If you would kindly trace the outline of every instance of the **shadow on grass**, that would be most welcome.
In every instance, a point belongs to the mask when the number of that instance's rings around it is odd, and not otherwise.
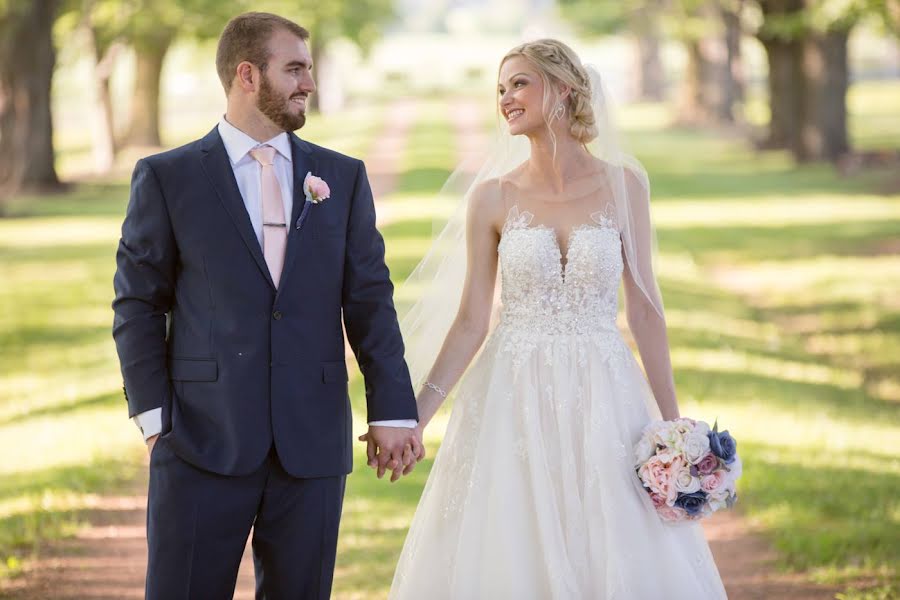
[[[707,318],[682,322],[676,317],[668,318],[667,325],[672,347],[706,350],[738,351],[751,357],[760,357],[809,365],[826,365],[842,371],[860,370],[864,377],[871,371],[873,377],[900,374],[900,366],[885,357],[862,356],[857,347],[836,345],[814,353],[808,346],[808,336],[836,336],[849,335],[868,336],[877,340],[895,339],[900,347],[900,321],[890,315],[869,326],[847,325],[829,320],[829,315],[860,315],[868,308],[856,302],[824,302],[802,307],[793,306],[764,309],[742,306],[731,298],[730,302],[734,307],[731,316],[749,324],[777,324],[770,337],[759,331],[742,335],[729,334],[724,326],[717,327],[716,318],[727,314],[725,310],[708,311],[711,302],[717,295],[711,292],[702,303],[703,311],[698,313],[694,301],[701,296],[697,294],[670,293],[666,295],[666,307],[690,314],[694,312]],[[816,319],[814,324],[802,323],[808,317]],[[871,361],[886,361],[875,366],[867,365]],[[721,296],[721,302],[729,303],[727,296]]]
[[[451,171],[444,168],[427,167],[425,168],[416,168],[401,172],[395,192],[398,193],[410,193],[437,194],[438,191],[449,176]]]
[[[687,281],[666,277],[664,273],[657,276],[666,309],[676,309],[691,312],[701,310],[706,314],[713,315],[722,315],[735,318],[753,318],[748,306],[735,301],[734,297],[723,290],[709,286],[702,286],[690,281]]]
[[[381,228],[381,232],[388,241],[393,240],[399,240],[418,239],[427,240],[432,237],[433,220],[429,218],[423,218],[421,219],[407,219],[397,220],[388,224]]]
[[[880,253],[879,249],[886,242],[898,239],[898,221],[894,220],[876,221],[854,221],[839,223],[807,224],[793,224],[782,227],[706,227],[662,228],[658,230],[659,246],[667,252],[687,252],[693,255],[701,262],[730,259],[745,263],[758,261],[791,260],[815,257],[821,255],[854,256],[872,256]]]
[[[124,396],[120,393],[106,393],[79,399],[75,402],[55,404],[48,406],[44,406],[10,416],[4,419],[0,419],[0,427],[19,423],[33,419],[48,417],[58,418],[74,412],[86,409],[117,407],[124,409]]]
[[[828,165],[759,171],[749,167],[745,169],[734,169],[732,164],[698,172],[674,172],[661,165],[651,170],[651,182],[657,199],[661,201],[684,198],[705,199],[715,202],[735,198],[772,197],[794,198],[820,194],[835,195],[871,195],[888,177],[887,171],[875,171],[853,178],[842,178]]]
[[[419,258],[396,258],[390,260],[388,265],[391,273],[392,279],[400,284],[407,279],[419,262]]]
[[[118,240],[111,240],[107,242],[93,242],[89,243],[48,245],[12,248],[0,246],[0,254],[4,261],[15,261],[24,268],[30,262],[51,263],[94,262],[110,269],[114,269]],[[113,285],[110,280],[110,291]]]
[[[865,425],[875,421],[900,424],[900,406],[890,401],[876,399],[858,389],[850,389],[827,383],[814,383],[795,381],[780,377],[778,373],[757,374],[733,370],[712,370],[680,367],[676,369],[675,376],[678,389],[690,390],[698,398],[716,398],[727,404],[763,401],[769,407],[797,414],[798,418],[803,414],[830,415],[846,424]]]
[[[123,183],[89,184],[79,184],[66,193],[57,195],[35,196],[21,196],[10,201],[8,219],[51,216],[56,217],[70,216],[74,217],[85,216],[124,216],[129,196],[129,184]]]
[[[776,344],[771,343],[765,339],[754,337],[742,337],[720,333],[716,331],[679,326],[678,321],[668,321],[667,329],[672,347],[703,351],[707,350],[729,352],[737,350],[751,357],[759,357],[810,365],[821,365],[821,359],[806,352],[800,347],[787,343],[780,342]]]
[[[0,332],[0,344],[9,350],[18,346],[39,346],[43,345],[54,346],[59,345],[70,347],[81,344],[90,343],[111,337],[112,323],[111,317],[109,326],[79,326],[75,327],[57,326],[52,327],[35,325],[25,326],[20,326],[9,332]]]
[[[646,130],[630,132],[628,137],[629,145],[649,173],[654,196],[659,201],[684,198],[705,199],[716,202],[733,198],[747,198],[769,196],[789,198],[821,194],[844,195],[872,194],[874,190],[884,189],[892,174],[889,168],[873,169],[851,177],[843,177],[829,164],[819,164],[796,166],[786,152],[780,151],[757,152],[752,149],[745,139],[725,136],[718,132],[689,129],[670,128],[659,130]]]

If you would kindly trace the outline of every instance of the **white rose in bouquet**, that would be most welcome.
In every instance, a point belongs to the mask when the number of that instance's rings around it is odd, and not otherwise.
[[[709,452],[710,444],[707,434],[698,432],[696,430],[685,436],[682,451],[690,464],[697,464]]]

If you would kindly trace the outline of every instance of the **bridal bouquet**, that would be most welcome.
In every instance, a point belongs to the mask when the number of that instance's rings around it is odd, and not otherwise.
[[[736,442],[727,431],[718,432],[717,422],[712,429],[704,422],[682,417],[673,421],[654,421],[646,426],[640,440],[634,448],[636,472],[661,518],[670,522],[702,519],[723,508],[730,508],[736,500],[735,486],[743,468],[736,452]]]

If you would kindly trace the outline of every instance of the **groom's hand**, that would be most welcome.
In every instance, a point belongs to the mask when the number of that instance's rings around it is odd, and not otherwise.
[[[374,425],[369,427],[369,431],[358,439],[367,442],[368,465],[377,469],[377,475],[379,479],[383,477],[386,471],[392,471],[391,482],[397,481],[400,477],[412,471],[416,463],[424,457],[424,448],[422,444],[418,428],[388,427]]]
[[[148,448],[148,454],[152,454],[153,448],[155,444],[159,437],[159,434],[157,434],[152,436],[146,440],[147,450]]]

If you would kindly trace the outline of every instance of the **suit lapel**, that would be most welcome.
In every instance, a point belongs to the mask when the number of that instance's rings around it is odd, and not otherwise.
[[[299,231],[296,226],[306,200],[303,189],[303,183],[307,173],[317,174],[317,163],[315,155],[310,146],[294,134],[288,134],[291,141],[292,155],[293,181],[293,196],[292,217],[290,221],[284,266],[279,289],[283,289],[286,279],[290,276],[303,236],[309,235],[310,223],[306,223]]]
[[[219,135],[216,127],[201,141],[202,156],[201,161],[202,167],[244,242],[269,285],[275,288],[261,249],[235,178],[224,144]]]

